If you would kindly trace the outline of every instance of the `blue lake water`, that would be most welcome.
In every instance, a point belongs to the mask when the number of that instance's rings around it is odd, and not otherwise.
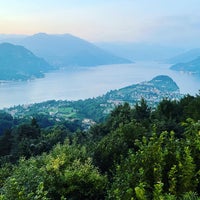
[[[180,88],[181,93],[194,95],[197,94],[200,88],[200,77],[188,74],[173,71],[169,69],[169,65],[159,63],[147,62],[137,62],[139,63],[114,65],[107,65],[87,68],[83,68],[78,70],[60,70],[45,74],[45,78],[24,82],[18,82],[0,83],[0,108],[7,107],[15,105],[35,103],[53,99],[60,100],[75,100],[95,97],[104,94],[110,90],[117,89],[144,81],[148,81],[158,75],[169,75],[177,84]]]

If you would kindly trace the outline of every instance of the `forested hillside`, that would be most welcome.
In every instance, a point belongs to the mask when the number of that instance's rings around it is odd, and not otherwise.
[[[157,200],[200,199],[200,120],[200,94],[195,96],[188,95],[179,100],[180,101],[164,99],[153,109],[149,107],[145,99],[141,99],[133,108],[127,102],[117,106],[101,123],[95,124],[87,130],[83,129],[77,121],[64,121],[54,120],[41,122],[39,118],[14,118],[9,114],[2,112],[0,114],[0,127],[4,126],[0,140],[0,200],[60,200],[69,199],[76,200],[85,199],[96,200],[100,199],[127,200],[144,200],[152,199]]]
[[[35,78],[39,78],[44,77],[44,73],[48,72],[56,68],[54,67],[49,64],[43,59],[34,55],[32,52],[22,46],[10,44],[11,43],[1,43],[0,46],[0,80],[6,81],[17,80],[29,80]]]

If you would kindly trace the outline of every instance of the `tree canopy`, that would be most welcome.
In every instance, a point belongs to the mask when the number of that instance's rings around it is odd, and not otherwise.
[[[126,103],[118,106],[109,114],[105,120],[98,124],[96,124],[88,130],[81,130],[79,126],[71,128],[69,123],[59,122],[54,122],[53,125],[41,127],[38,119],[31,117],[29,121],[13,119],[10,115],[3,114],[2,120],[7,120],[11,122],[10,126],[6,127],[0,137],[0,200],[31,200],[35,199],[42,200],[86,199],[127,200],[143,200],[147,199],[159,200],[200,199],[200,102],[200,95],[192,96],[187,95],[178,101],[163,99],[155,109],[150,108],[144,99],[132,107]]]

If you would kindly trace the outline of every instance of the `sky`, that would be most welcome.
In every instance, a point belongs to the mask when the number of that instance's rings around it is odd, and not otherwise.
[[[154,43],[192,46],[200,44],[199,36],[200,38],[200,0],[0,0],[0,33],[5,34],[34,34],[40,32],[45,32],[51,34],[58,34],[69,33],[93,42],[145,42]]]

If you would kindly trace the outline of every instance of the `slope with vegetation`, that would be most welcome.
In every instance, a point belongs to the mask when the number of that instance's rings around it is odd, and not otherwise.
[[[0,80],[7,80],[5,81],[12,80],[26,80],[34,78],[39,78],[44,77],[44,73],[53,69],[55,68],[50,65],[43,59],[36,56],[31,52],[25,48],[21,46],[11,44],[7,43],[3,43],[1,44],[0,45]]]
[[[184,199],[199,199],[200,191],[200,176],[199,178],[200,164],[200,121],[200,95],[193,96],[187,95],[178,101],[163,99],[153,111],[144,99],[137,103],[131,108],[128,103],[121,104],[114,109],[104,121],[93,126],[87,131],[81,130],[77,125],[77,129],[70,129],[70,125],[63,122],[54,121],[54,124],[41,128],[39,120],[32,119],[28,121],[22,118],[13,118],[8,115],[2,117],[12,122],[0,138],[0,150],[1,154],[0,165],[0,200],[21,200],[44,199],[42,200],[71,199],[77,200],[84,199],[120,199],[124,200],[167,199],[173,200]]]
[[[92,98],[84,100],[74,101],[57,101],[53,100],[45,102],[28,105],[16,106],[9,108],[3,110],[15,117],[21,118],[31,116],[37,119],[45,121],[51,121],[55,120],[72,122],[70,121],[76,121],[81,123],[83,127],[87,128],[88,127],[96,122],[101,122],[115,106],[128,102],[132,107],[143,98],[145,98],[149,106],[154,107],[164,98],[175,100],[179,100],[182,96],[177,85],[171,78],[167,76],[162,75],[154,78],[150,81],[144,82],[137,84],[132,85],[118,90],[114,90],[109,92],[102,96],[96,98]]]

